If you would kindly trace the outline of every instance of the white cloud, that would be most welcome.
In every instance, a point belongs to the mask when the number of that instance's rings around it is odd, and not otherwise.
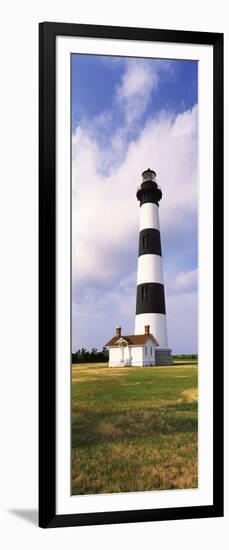
[[[137,252],[137,239],[139,223],[139,208],[137,204],[136,193],[137,186],[141,183],[141,172],[149,166],[157,171],[158,181],[164,194],[160,206],[160,216],[163,240],[168,235],[174,234],[174,240],[179,232],[185,232],[192,222],[192,218],[196,213],[197,201],[196,106],[192,111],[188,111],[174,119],[171,115],[164,113],[156,120],[149,121],[140,134],[137,140],[126,144],[126,154],[124,159],[110,171],[109,176],[101,174],[104,151],[84,128],[77,128],[73,141],[73,280],[81,281],[90,280],[105,283],[128,274],[126,262],[130,250]]]
[[[150,68],[143,64],[135,63],[128,66],[127,71],[124,73],[121,84],[118,89],[117,93],[119,100],[128,99],[136,95],[143,93],[143,88],[148,88],[149,86],[151,90],[156,86],[158,81],[158,77],[156,73],[150,70]]]
[[[148,104],[151,98],[152,91],[157,87],[159,78],[157,66],[156,63],[153,69],[153,65],[146,62],[133,60],[127,64],[127,68],[123,75],[121,83],[117,90],[116,94],[117,100],[124,110],[126,122],[129,125],[140,118],[145,111]]]
[[[168,294],[166,308],[167,306],[168,341],[172,348],[174,353],[198,353],[198,324],[197,313],[198,315],[197,306],[197,294],[194,290],[193,292],[184,292],[179,294],[179,300],[176,294],[172,295]]]
[[[171,285],[172,289],[185,292],[189,292],[195,290],[197,287],[197,282],[198,270],[196,269],[188,271],[184,272],[184,271],[178,273],[175,278]]]

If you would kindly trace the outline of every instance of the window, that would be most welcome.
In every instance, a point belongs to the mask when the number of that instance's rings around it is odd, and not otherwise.
[[[143,235],[143,249],[146,249],[147,247],[147,235]]]
[[[146,285],[142,285],[141,290],[141,295],[142,301],[146,300],[147,296],[147,289]]]
[[[145,346],[145,356],[147,356],[147,346]]]
[[[150,354],[152,357],[152,345],[150,348]]]

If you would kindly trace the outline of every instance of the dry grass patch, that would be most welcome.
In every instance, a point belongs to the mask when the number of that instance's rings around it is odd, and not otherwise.
[[[177,400],[177,403],[184,401],[184,402],[191,403],[195,401],[197,401],[198,397],[198,389],[196,388],[193,388],[185,390],[181,393],[182,398]]]
[[[103,420],[104,421],[100,422],[97,429],[99,434],[101,434],[101,436],[111,438],[119,438],[121,434],[121,430],[117,427],[110,423]]]

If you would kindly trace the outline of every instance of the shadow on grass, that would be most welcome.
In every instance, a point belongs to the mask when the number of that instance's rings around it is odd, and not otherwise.
[[[178,361],[174,360],[173,362],[173,366],[179,366],[194,367],[198,367],[198,363],[193,361],[187,362],[189,361]]]

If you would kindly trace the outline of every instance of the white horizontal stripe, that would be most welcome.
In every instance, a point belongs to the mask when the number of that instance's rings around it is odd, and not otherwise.
[[[140,284],[154,282],[163,284],[163,278],[162,257],[154,254],[146,254],[138,257],[138,267],[137,284]]]
[[[145,334],[145,328],[144,330],[145,325],[150,325],[150,333],[154,335],[159,345],[159,348],[168,349],[167,329],[166,318],[166,314],[152,313],[147,313],[141,314],[136,315],[135,320],[135,334]]]
[[[156,204],[152,203],[146,203],[141,206],[140,211],[140,231],[147,228],[154,228],[160,230],[159,221],[159,211],[158,213],[159,208]]]

